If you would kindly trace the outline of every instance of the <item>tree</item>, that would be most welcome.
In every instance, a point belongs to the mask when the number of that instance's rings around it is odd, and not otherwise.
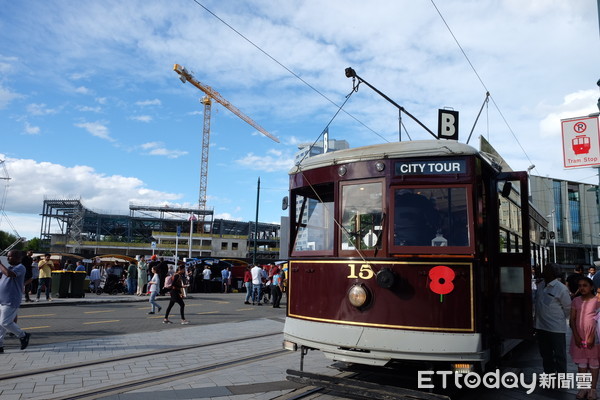
[[[30,250],[36,252],[42,251],[41,250],[42,246],[42,242],[40,238],[34,237],[26,242],[24,249],[25,251],[29,251]]]
[[[17,236],[8,233],[3,231],[0,231],[0,250],[3,250],[10,246],[19,239]],[[19,250],[23,249],[24,244],[20,241],[14,248]]]

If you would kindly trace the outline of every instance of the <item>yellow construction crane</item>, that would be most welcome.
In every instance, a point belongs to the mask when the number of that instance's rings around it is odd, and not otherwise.
[[[206,193],[208,170],[208,159],[210,135],[210,120],[212,99],[219,103],[266,136],[278,143],[280,142],[279,139],[268,132],[224,98],[216,91],[209,86],[202,83],[197,80],[182,66],[175,64],[173,69],[180,75],[179,78],[184,83],[189,82],[207,95],[200,101],[204,106],[204,118],[200,180],[199,203],[200,209],[205,209],[206,203]]]

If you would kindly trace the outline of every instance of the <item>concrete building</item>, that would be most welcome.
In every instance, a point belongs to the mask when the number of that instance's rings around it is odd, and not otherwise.
[[[556,263],[567,265],[573,265],[577,264],[588,265],[600,259],[598,252],[600,244],[600,234],[599,205],[597,196],[598,186],[590,184],[560,180],[551,178],[530,175],[530,199],[539,212],[549,220],[549,230],[555,233],[554,240],[551,234],[546,243],[549,250],[550,260],[554,262],[554,247],[556,247]]]

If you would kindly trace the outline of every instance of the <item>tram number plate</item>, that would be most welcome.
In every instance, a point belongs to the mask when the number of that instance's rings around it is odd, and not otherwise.
[[[359,270],[357,272],[357,268],[356,264],[347,264],[350,270],[350,274],[346,277],[349,279],[354,279],[359,278],[367,280],[372,278],[375,276],[375,272],[373,270],[370,265],[366,264],[361,265]]]

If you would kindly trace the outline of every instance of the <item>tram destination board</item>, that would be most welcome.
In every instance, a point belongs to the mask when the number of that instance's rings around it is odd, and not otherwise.
[[[395,163],[395,175],[413,175],[462,174],[467,173],[467,164],[465,159],[458,159],[450,160],[447,159],[443,160],[422,160],[400,161]]]

